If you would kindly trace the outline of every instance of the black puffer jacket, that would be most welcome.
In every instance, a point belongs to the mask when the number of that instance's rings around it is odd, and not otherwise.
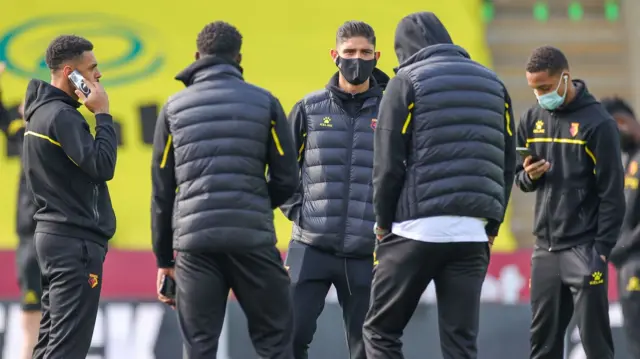
[[[378,107],[383,89],[378,85],[377,78],[383,79],[387,76],[379,70],[370,79],[370,88],[366,91],[355,95],[343,92],[338,85],[338,74],[334,75],[325,89],[310,94],[294,106],[289,120],[293,129],[294,140],[300,149],[301,186],[299,192],[281,209],[294,223],[292,234],[293,239],[330,253],[348,257],[361,257],[372,256],[376,239],[372,231],[375,220],[372,203],[373,134],[377,123]]]
[[[428,217],[449,215],[488,219],[487,234],[496,235],[504,216],[513,182],[515,163],[515,151],[514,128],[509,97],[503,84],[494,72],[472,60],[464,49],[453,44],[445,28],[434,14],[425,12],[407,16],[400,23],[396,31],[395,48],[400,63],[396,77],[389,82],[381,104],[375,143],[374,190],[374,201],[378,224],[381,228],[390,229],[392,223]]]
[[[297,154],[293,146],[285,115],[278,100],[267,91],[244,81],[240,67],[231,61],[215,57],[202,57],[176,77],[188,87],[168,99],[156,126],[152,169],[153,185],[152,218],[154,251],[161,267],[172,265],[171,238],[174,249],[182,251],[243,251],[276,244],[273,220],[273,209],[282,204],[292,195],[298,184]],[[265,178],[265,168],[269,165],[269,178]]]

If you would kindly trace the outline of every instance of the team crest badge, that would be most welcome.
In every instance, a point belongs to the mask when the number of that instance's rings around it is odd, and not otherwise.
[[[570,133],[572,137],[576,137],[578,133],[580,124],[573,122],[575,123],[571,123],[570,132]]]
[[[97,274],[89,274],[88,282],[91,288],[95,288],[98,284],[99,279]]]
[[[377,118],[376,120],[375,118],[371,120],[371,127],[374,131],[376,129],[377,125]]]

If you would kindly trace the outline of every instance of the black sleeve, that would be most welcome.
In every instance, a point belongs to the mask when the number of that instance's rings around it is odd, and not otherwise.
[[[299,171],[296,159],[298,155],[296,151],[286,116],[278,99],[272,96],[272,117],[268,148],[268,177],[267,181],[269,195],[271,200],[271,204],[273,209],[277,208],[286,202],[294,193],[298,185],[299,177]]]
[[[517,155],[517,163],[515,171],[515,184],[522,192],[535,192],[544,181],[546,175],[544,174],[536,180],[532,180],[524,170],[523,163],[524,159]],[[517,147],[528,147],[527,139],[528,135],[527,130],[527,124],[529,120],[528,110],[522,115],[517,128]]]
[[[95,138],[91,135],[89,126],[80,113],[75,110],[63,110],[56,116],[53,127],[56,137],[68,157],[90,177],[97,182],[110,181],[114,176],[116,166],[117,150],[117,139],[112,117],[108,114],[96,114]]]
[[[596,248],[599,254],[608,257],[619,236],[625,212],[624,183],[624,172],[621,159],[621,155],[619,133],[615,121],[608,119],[598,126],[587,140],[586,150],[593,155],[596,186],[600,201],[598,211],[598,232],[596,238]]]
[[[307,122],[303,101],[296,103],[289,115],[288,120],[289,126],[292,134],[294,146],[297,150],[297,156],[298,168],[301,169],[304,160],[306,140]],[[299,218],[300,211],[302,203],[303,190],[302,188],[301,173],[297,188],[297,189],[291,198],[279,207],[283,213],[289,220],[293,221]]]
[[[4,105],[2,99],[2,93],[0,89],[0,131],[5,132],[7,132],[7,130],[11,121],[9,112]]]
[[[390,230],[394,219],[398,201],[404,182],[410,134],[411,113],[413,108],[414,94],[411,82],[406,78],[400,75],[390,80],[385,90],[380,106],[377,125],[375,130],[374,139],[373,188],[373,201],[377,226],[382,229]]]
[[[153,251],[156,257],[157,265],[160,268],[169,268],[174,266],[174,260],[172,242],[173,237],[172,224],[173,206],[177,188],[174,172],[175,170],[175,164],[172,140],[167,121],[166,104],[161,111],[157,120],[154,134],[152,158],[152,201],[151,205],[152,241]]]
[[[504,132],[505,149],[504,160],[504,182],[505,214],[509,202],[515,176],[516,156],[515,148],[516,148],[514,132],[515,132],[515,125],[513,121],[513,112],[511,99],[505,87],[505,106],[504,119],[505,123]],[[499,228],[504,218],[504,213],[501,221],[489,220],[486,227],[486,231],[488,236],[498,236]]]

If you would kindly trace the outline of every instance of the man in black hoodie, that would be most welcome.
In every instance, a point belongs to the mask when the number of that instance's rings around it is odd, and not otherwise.
[[[230,24],[219,21],[205,26],[198,36],[195,61],[175,77],[187,87],[169,98],[157,119],[152,160],[152,241],[158,267],[158,291],[160,300],[176,307],[188,357],[192,359],[215,359],[229,291],[233,291],[247,317],[251,339],[260,358],[271,359],[292,359],[291,346],[292,317],[289,290],[289,279],[277,249],[273,220],[273,210],[284,203],[294,192],[298,183],[297,156],[280,102],[268,91],[245,82],[240,65],[242,37],[238,30]],[[160,292],[164,276],[174,277],[177,288],[176,302]],[[266,165],[270,171],[265,179]],[[178,252],[174,261],[174,249]]]
[[[19,240],[19,245],[16,251],[16,259],[18,271],[18,280],[21,291],[22,305],[22,324],[23,334],[22,359],[30,359],[38,337],[38,331],[41,314],[41,307],[42,287],[40,281],[41,277],[34,240],[34,234],[36,227],[36,223],[33,218],[38,208],[34,203],[32,193],[28,188],[24,171],[21,168],[19,181],[17,211],[16,216],[16,228]],[[24,117],[24,101],[18,108],[21,121]],[[15,134],[24,138],[24,127]]]
[[[374,221],[371,180],[373,163],[373,135],[376,128],[378,109],[383,89],[379,82],[386,84],[388,77],[375,67],[380,54],[375,48],[376,40],[373,28],[362,21],[348,21],[337,30],[336,49],[331,50],[331,58],[339,70],[330,80],[326,88],[307,95],[295,105],[289,117],[295,143],[298,149],[298,162],[301,173],[301,180],[297,193],[281,208],[287,217],[294,222],[286,263],[291,277],[295,324],[294,339],[295,359],[306,359],[308,349],[316,329],[316,322],[324,307],[325,298],[332,284],[336,288],[339,302],[342,307],[350,359],[366,359],[362,338],[362,328],[369,302],[373,263],[375,236],[372,232]]]
[[[618,270],[618,288],[624,321],[624,329],[626,333],[629,350],[633,358],[640,358],[640,193],[638,186],[640,179],[639,165],[640,161],[640,126],[632,109],[625,101],[616,97],[603,99],[602,104],[610,115],[616,120],[620,134],[621,150],[628,155],[625,166],[626,172],[624,181],[626,205],[626,211],[619,239],[611,253],[610,260]]]
[[[38,332],[41,315],[41,299],[42,293],[40,281],[40,271],[33,239],[35,228],[35,222],[33,217],[37,209],[33,201],[33,197],[26,184],[26,178],[22,169],[20,171],[17,199],[16,222],[16,231],[19,240],[16,252],[16,260],[18,279],[21,295],[21,303],[22,315],[21,322],[23,341],[21,349],[20,359],[28,359],[32,358],[33,349],[38,339]],[[21,102],[17,109],[19,118],[14,118],[4,105],[2,99],[2,94],[0,88],[0,128],[5,132],[8,141],[14,141],[21,145],[24,138],[24,102]],[[4,70],[4,64],[0,62],[0,79]]]
[[[534,235],[537,237],[532,258],[531,285],[532,322],[531,327],[531,359],[562,359],[565,332],[572,315],[576,316],[584,349],[588,358],[613,359],[614,351],[608,313],[607,274],[609,255],[619,236],[625,210],[624,189],[624,174],[621,161],[620,141],[616,123],[597,100],[589,93],[583,81],[571,78],[568,61],[559,49],[547,45],[534,50],[526,66],[526,79],[539,101],[522,115],[517,132],[518,146],[529,147],[531,154],[517,167],[516,184],[524,192],[536,192]]]
[[[446,29],[433,13],[424,12],[410,15],[401,20],[396,30],[395,47],[400,64],[396,76],[389,82],[382,100],[374,142],[373,199],[376,218],[375,232],[378,238],[377,259],[372,288],[372,300],[364,328],[364,337],[368,359],[391,359],[402,358],[400,338],[428,284],[434,280],[437,293],[442,354],[445,359],[472,359],[477,357],[476,339],[478,334],[480,295],[489,261],[490,246],[504,217],[513,181],[515,166],[515,142],[510,100],[505,87],[494,72],[471,60],[467,52],[453,43]]]
[[[25,118],[27,122],[22,157],[27,186],[31,190],[37,206],[35,237],[36,250],[42,273],[42,314],[39,339],[33,354],[34,359],[84,358],[89,349],[98,309],[102,280],[101,275],[109,239],[114,235],[116,222],[106,181],[112,180],[115,171],[117,138],[109,108],[108,98],[99,82],[101,76],[91,42],[81,37],[64,35],[53,39],[46,51],[46,62],[51,72],[51,83],[33,79],[28,85],[25,102]],[[89,126],[77,109],[80,105],[78,98],[83,98],[85,106],[96,115],[95,139],[90,132]],[[88,97],[75,89],[68,77],[74,71],[80,72],[91,92]]]

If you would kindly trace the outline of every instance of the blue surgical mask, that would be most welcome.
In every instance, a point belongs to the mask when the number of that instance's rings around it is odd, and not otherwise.
[[[539,104],[544,110],[552,111],[556,109],[561,106],[564,102],[567,94],[568,80],[568,76],[563,74],[561,75],[561,79],[556,90],[547,94],[538,96],[536,93],[536,96]],[[564,81],[564,95],[562,96],[559,95],[558,91],[563,81]]]

